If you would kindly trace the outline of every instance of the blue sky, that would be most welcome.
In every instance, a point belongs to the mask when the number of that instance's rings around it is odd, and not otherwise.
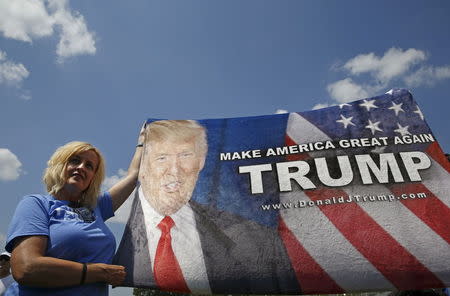
[[[116,180],[128,166],[141,123],[148,118],[195,119],[233,117],[273,114],[278,110],[301,111],[385,93],[392,88],[407,88],[413,93],[437,139],[445,151],[450,152],[449,116],[450,72],[450,1],[270,1],[266,0],[182,1],[30,0],[0,0],[0,190],[1,194],[0,241],[4,240],[8,224],[18,200],[26,194],[44,192],[41,176],[49,157],[57,147],[71,140],[83,140],[91,142],[103,152],[107,161],[106,188]],[[119,241],[126,213],[126,207],[111,226]],[[118,295],[131,295],[130,288],[112,292]]]

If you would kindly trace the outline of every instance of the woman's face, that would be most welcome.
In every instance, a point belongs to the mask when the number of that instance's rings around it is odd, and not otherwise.
[[[86,190],[89,186],[96,172],[99,162],[99,158],[97,154],[92,150],[87,151],[76,154],[69,158],[68,163],[66,167],[66,185],[67,185],[80,192],[80,193]]]

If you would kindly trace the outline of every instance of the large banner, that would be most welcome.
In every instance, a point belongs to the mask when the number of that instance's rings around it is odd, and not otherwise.
[[[450,193],[449,163],[428,126],[421,111],[407,90],[396,90],[380,96],[313,111],[256,117],[204,120],[148,120],[138,188],[127,225],[114,262],[126,266],[127,276],[124,285],[190,293],[210,294],[302,294],[386,290],[409,290],[450,286]]]

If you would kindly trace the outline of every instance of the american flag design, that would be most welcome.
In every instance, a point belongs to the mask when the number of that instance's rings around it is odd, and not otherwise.
[[[449,163],[437,142],[420,143],[306,152],[287,156],[288,161],[313,159],[319,157],[333,158],[337,155],[352,155],[365,153],[375,156],[381,153],[408,151],[421,151],[426,153],[431,160],[431,166],[421,172],[422,180],[418,182],[363,184],[357,177],[349,185],[341,187],[328,187],[322,184],[311,190],[294,190],[280,194],[278,229],[288,253],[303,293],[342,293],[354,291],[395,290],[409,290],[450,286],[450,193]],[[407,90],[392,90],[384,95],[314,111],[289,114],[286,131],[286,145],[360,138],[385,137],[390,138],[426,134],[432,134],[419,107]],[[376,199],[380,195],[394,196],[390,201]],[[416,198],[416,193],[425,193],[427,198]],[[321,204],[316,201],[330,199],[330,204]],[[336,202],[340,196],[345,202]]]

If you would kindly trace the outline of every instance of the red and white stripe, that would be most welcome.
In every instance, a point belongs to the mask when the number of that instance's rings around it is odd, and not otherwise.
[[[334,293],[366,290],[419,289],[429,287],[450,286],[450,227],[445,223],[450,216],[450,187],[449,167],[437,143],[433,143],[427,151],[433,160],[431,168],[424,173],[422,183],[405,183],[385,186],[378,184],[370,185],[354,184],[341,188],[318,187],[316,190],[296,191],[280,194],[281,203],[303,200],[307,201],[353,195],[375,195],[392,193],[397,196],[403,193],[427,192],[428,198],[395,201],[348,203],[282,210],[279,229],[301,286],[304,293]],[[297,113],[292,113],[289,118],[286,139],[286,145],[331,140],[326,134]],[[305,159],[313,157],[328,156],[332,151],[319,151],[290,157],[290,159]]]

